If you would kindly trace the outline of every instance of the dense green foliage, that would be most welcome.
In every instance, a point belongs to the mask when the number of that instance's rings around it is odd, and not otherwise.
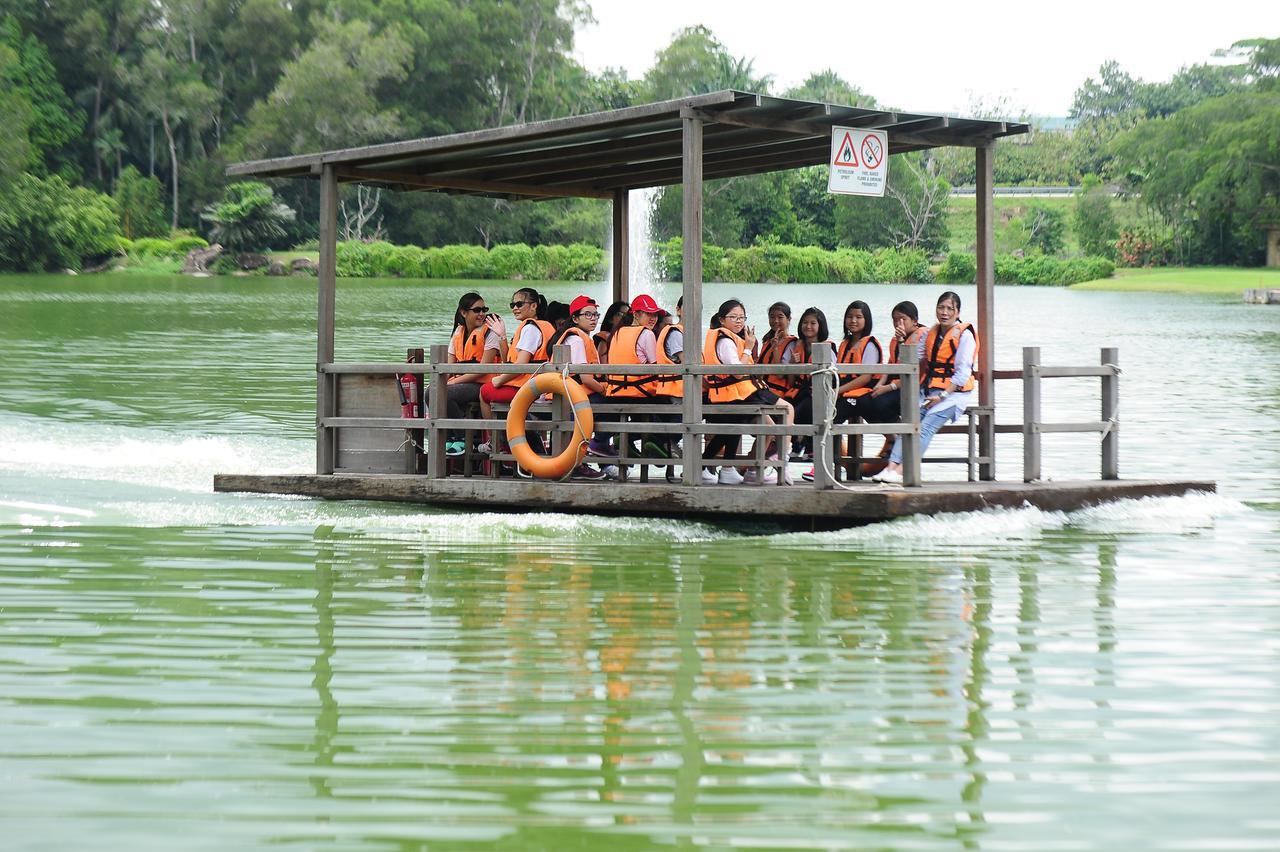
[[[474,245],[451,245],[429,248],[408,245],[400,246],[385,242],[342,241],[337,247],[337,273],[344,277],[396,277],[442,279],[599,280],[604,276],[604,253],[601,247],[583,244],[531,246],[523,244],[500,245],[489,249]]]
[[[244,200],[229,196],[225,166],[234,161],[540,120],[729,87],[771,93],[772,78],[700,25],[675,32],[639,80],[613,68],[591,73],[573,58],[573,32],[591,17],[583,0],[202,0],[0,0],[0,188],[26,175],[42,181],[51,176],[114,198],[125,236],[159,236],[182,227],[256,250],[305,244],[316,238],[317,200],[314,181],[273,183],[274,202],[297,212],[250,230],[223,215]],[[1258,263],[1262,226],[1274,213],[1280,40],[1251,39],[1224,51],[1226,63],[1187,66],[1165,82],[1143,82],[1110,61],[1079,87],[1073,107],[1074,132],[1044,129],[1000,143],[995,178],[1001,184],[1078,184],[1087,173],[1135,189],[1154,213],[1143,240],[1168,250],[1125,250],[1121,260]],[[945,196],[949,186],[973,183],[972,150],[958,148],[893,155],[887,197],[871,199],[829,195],[822,167],[708,182],[705,201],[705,238],[725,250],[751,250],[735,258],[744,276],[777,244],[868,250],[905,247],[935,256],[948,248]],[[568,199],[529,204],[429,193],[389,193],[355,198],[356,188],[345,186],[339,219],[344,233],[409,245],[600,244],[608,227],[607,203]],[[1100,254],[1114,253],[1117,239],[1135,239],[1078,214],[1067,220],[1037,209],[1003,227],[1001,252],[1061,256],[1079,245]],[[875,108],[877,99],[823,68],[781,95]],[[652,230],[663,240],[679,235],[681,192],[668,187],[655,200]],[[59,219],[53,211],[45,211],[19,219],[27,227]],[[1008,107],[977,107],[976,114],[995,118]],[[59,195],[28,191],[23,204]],[[59,240],[37,229],[23,239]]]
[[[116,250],[119,233],[118,214],[111,198],[84,187],[73,187],[57,175],[42,179],[24,172],[13,179],[0,195],[0,268],[25,271],[37,271],[61,268],[79,269],[86,258],[110,255]]]
[[[231,251],[243,251],[266,245],[285,236],[287,225],[294,221],[296,215],[293,210],[275,200],[273,191],[263,183],[248,181],[227,186],[223,201],[209,205],[200,216],[211,225],[210,237]]]

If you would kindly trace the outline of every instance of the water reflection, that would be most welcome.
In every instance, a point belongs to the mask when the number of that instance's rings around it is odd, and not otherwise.
[[[1220,702],[1163,711],[1158,729],[1143,717],[1151,686],[1123,672],[1147,672],[1164,627],[1158,617],[1122,595],[1121,577],[1142,593],[1150,542],[1121,535],[1054,533],[1033,547],[1007,546],[964,556],[897,554],[892,546],[811,550],[770,543],[591,545],[555,541],[478,547],[328,528],[302,533],[79,529],[0,533],[0,561],[44,546],[55,556],[35,569],[7,567],[0,574],[0,635],[11,637],[0,657],[0,729],[33,732],[0,743],[6,808],[56,814],[64,840],[100,824],[105,808],[136,825],[209,800],[254,843],[497,844],[513,848],[755,846],[1006,848],[1067,831],[1087,811],[1093,828],[1127,846],[1143,839],[1113,799],[1124,791],[1168,783],[1168,764],[1143,762],[1167,749],[1188,749],[1187,730],[1224,721]],[[1201,776],[1216,747],[1208,742],[1177,778]],[[1276,710],[1274,698],[1255,692],[1240,712]],[[1209,660],[1179,664],[1211,679]],[[193,789],[163,801],[156,790]]]

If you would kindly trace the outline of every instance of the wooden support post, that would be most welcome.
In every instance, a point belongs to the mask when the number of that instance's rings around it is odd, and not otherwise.
[[[703,199],[703,123],[700,119],[688,116],[682,111],[683,142],[682,159],[683,191],[683,323],[685,344],[682,359],[685,365],[698,366],[702,364],[702,341],[704,333],[701,298],[702,275]],[[682,420],[686,427],[684,434],[682,483],[686,486],[700,485],[702,466],[702,436],[691,431],[702,419],[702,377],[686,375],[683,383]]]
[[[629,236],[629,194],[627,189],[619,189],[614,192],[612,216],[612,302],[629,301],[629,259],[630,255]]]
[[[1039,347],[1024,347],[1022,375],[1023,391],[1023,478],[1025,483],[1041,479],[1041,435],[1039,428],[1041,417],[1041,380],[1039,372],[1041,354]]]
[[[335,348],[336,261],[338,188],[336,173],[333,166],[324,166],[320,176],[318,295],[317,300],[317,363],[316,420],[317,427],[316,474],[330,474],[334,472],[336,457],[336,430],[321,426],[322,419],[336,414],[335,383],[332,375],[324,371],[326,366],[333,363]]]
[[[995,141],[976,148],[976,262],[977,308],[976,320],[979,348],[978,378],[979,382],[979,405],[992,408],[992,416],[982,419],[979,441],[980,455],[990,460],[980,466],[980,478],[985,481],[995,480],[995,440],[994,333],[995,323],[994,300],[994,211],[993,190],[994,178],[993,165]]]
[[[1101,475],[1104,480],[1119,480],[1118,465],[1118,433],[1119,377],[1118,372],[1102,376],[1101,407],[1101,420],[1105,423],[1110,423],[1110,428],[1104,433],[1101,444]],[[1118,348],[1102,348],[1101,353],[1101,362],[1103,366],[1111,365],[1118,366]]]
[[[437,365],[448,363],[448,345],[436,344],[430,347],[430,360],[432,368],[428,390],[428,399],[427,408],[429,419],[425,447],[427,454],[427,476],[432,479],[444,478],[447,474],[447,461],[444,448],[447,432],[436,425],[436,421],[447,417],[447,376],[436,371]]]
[[[910,487],[919,487],[922,483],[921,466],[920,411],[918,371],[902,376],[900,388],[900,421],[912,427],[910,432],[900,436],[902,449],[903,485]],[[898,347],[900,363],[916,367],[918,354],[915,346]]]
[[[834,488],[834,463],[833,444],[830,437],[833,413],[832,399],[835,389],[828,374],[813,375],[811,384],[812,392],[812,421],[817,430],[812,443],[814,471],[814,488],[820,490],[830,490]],[[821,345],[812,350],[812,362],[817,366],[830,366],[834,359],[829,346]]]
[[[552,398],[552,422],[571,421],[571,410],[567,397],[555,394]],[[570,362],[571,352],[570,347],[566,344],[559,344],[553,347],[551,363],[556,366],[556,371]],[[557,456],[567,448],[569,440],[569,433],[554,428],[551,437],[552,456]]]

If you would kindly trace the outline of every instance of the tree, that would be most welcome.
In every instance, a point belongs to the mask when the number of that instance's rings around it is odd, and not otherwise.
[[[664,100],[727,89],[735,89],[764,93],[768,92],[771,79],[769,75],[756,77],[752,60],[733,57],[708,28],[699,25],[682,29],[675,34],[671,43],[657,54],[654,64],[646,74],[643,83],[643,93],[646,100]]]
[[[385,107],[378,93],[383,85],[403,81],[408,73],[409,47],[394,29],[375,35],[369,22],[357,20],[344,23],[325,22],[320,26],[315,40],[299,58],[287,64],[270,96],[251,108],[243,145],[248,156],[265,156],[348,147],[389,139],[399,133],[401,126],[399,112],[393,107]]]
[[[920,152],[892,155],[889,162],[889,177],[885,197],[839,196],[836,203],[836,232],[841,246],[860,248],[897,247],[910,246],[938,252],[946,247],[949,234],[944,214],[949,188],[945,181],[939,178]]]
[[[61,149],[81,133],[84,121],[83,113],[75,108],[59,83],[45,47],[34,36],[22,36],[17,19],[10,16],[0,19],[0,88],[6,91],[8,99],[20,99],[27,103],[26,111],[10,105],[8,113],[15,125],[6,121],[2,126],[6,135],[25,138],[28,144],[27,166],[42,175],[56,170]],[[17,116],[15,110],[29,113],[24,117]]]
[[[130,239],[142,237],[158,237],[166,235],[169,230],[165,217],[162,185],[157,178],[143,175],[131,164],[122,170],[116,184],[114,197],[120,216],[121,228],[124,236]]]
[[[227,185],[223,201],[205,207],[200,217],[210,223],[209,238],[230,250],[239,252],[268,248],[272,242],[287,236],[286,225],[296,218],[295,210],[275,200],[273,191],[263,183],[248,181]]]
[[[1182,262],[1257,265],[1263,258],[1262,228],[1280,218],[1280,96],[1263,77],[1255,84],[1260,91],[1233,94],[1205,101],[1163,120],[1142,123],[1116,140],[1113,151],[1130,187],[1141,193],[1142,203],[1157,212],[1173,232],[1175,251]]]
[[[875,109],[878,105],[875,98],[865,93],[842,78],[834,70],[826,69],[809,75],[804,82],[784,93],[784,97],[862,108]]]
[[[1076,198],[1076,203],[1073,219],[1073,226],[1082,251],[1087,255],[1115,258],[1115,243],[1119,233],[1112,206],[1111,192],[1096,175],[1087,175]]]
[[[27,172],[17,176],[0,196],[0,270],[39,271],[66,268],[78,269],[86,258],[105,256],[114,251],[119,234],[119,226],[114,203],[111,198],[84,187],[73,187],[57,175],[42,179]]]

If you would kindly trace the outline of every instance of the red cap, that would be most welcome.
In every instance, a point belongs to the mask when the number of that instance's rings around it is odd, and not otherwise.
[[[638,311],[655,314],[665,315],[667,312],[659,307],[655,300],[649,294],[642,294],[635,297],[632,302],[630,307],[633,312]]]
[[[586,295],[579,295],[570,303],[570,315],[576,314],[588,306],[598,307],[597,302]]]

